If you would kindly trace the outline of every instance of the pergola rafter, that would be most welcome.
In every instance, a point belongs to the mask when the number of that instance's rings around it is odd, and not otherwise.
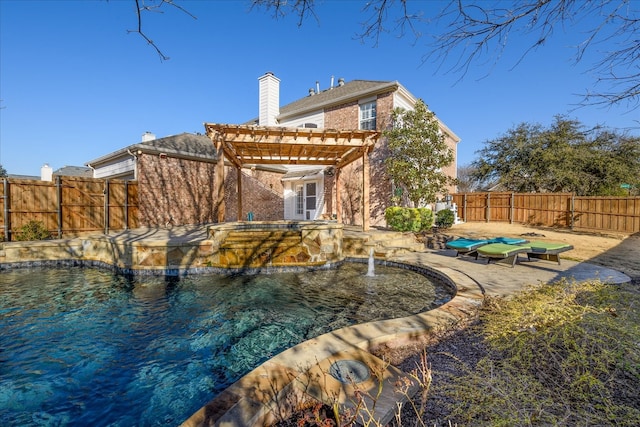
[[[349,130],[252,126],[204,123],[206,133],[218,149],[218,169],[216,177],[224,179],[223,162],[219,161],[221,156],[226,157],[238,170],[247,165],[308,165],[333,166],[338,170],[361,158],[368,167],[368,156],[379,137],[379,131]],[[369,183],[368,168],[364,168],[368,172],[363,174],[363,228],[368,229],[369,205]],[[224,222],[224,194],[219,193],[218,206],[218,222]],[[242,219],[242,208],[241,195],[239,191],[238,220]],[[217,188],[224,190],[224,185],[219,183]],[[338,220],[342,219],[338,209]]]

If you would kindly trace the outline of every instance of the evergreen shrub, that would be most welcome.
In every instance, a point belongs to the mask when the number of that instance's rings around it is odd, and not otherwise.
[[[386,209],[385,214],[385,218],[388,226],[394,230],[406,232],[404,231],[418,232],[427,230],[432,226],[433,220],[433,215],[430,209],[424,208],[410,208],[393,206]]]
[[[454,223],[455,219],[453,211],[449,209],[444,209],[436,212],[435,224],[438,228],[447,229],[451,227]]]

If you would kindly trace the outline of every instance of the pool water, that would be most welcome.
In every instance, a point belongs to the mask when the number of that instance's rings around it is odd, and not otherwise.
[[[88,268],[8,270],[0,272],[0,426],[143,426],[178,425],[225,388],[266,360],[289,347],[337,328],[369,321],[401,317],[435,308],[452,298],[449,289],[441,285],[435,285],[422,275],[399,268],[376,266],[376,277],[366,277],[367,264],[347,263],[335,269],[312,272],[257,275],[197,275],[182,277],[124,277],[102,270]]]

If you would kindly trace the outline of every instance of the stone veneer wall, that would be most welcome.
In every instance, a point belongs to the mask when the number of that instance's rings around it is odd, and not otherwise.
[[[4,243],[0,251],[0,270],[7,268],[43,265],[53,266],[80,265],[113,268],[123,273],[138,274],[173,274],[255,269],[270,268],[294,268],[319,267],[343,260],[343,226],[334,222],[309,221],[305,222],[282,221],[275,223],[245,222],[239,223],[227,223],[210,226],[207,238],[195,241],[180,241],[169,236],[165,239],[133,239],[104,235],[95,235],[70,239]]]

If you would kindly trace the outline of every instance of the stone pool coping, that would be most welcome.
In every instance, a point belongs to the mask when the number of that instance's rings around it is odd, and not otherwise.
[[[389,421],[397,407],[395,402],[402,402],[419,387],[410,377],[392,365],[401,361],[382,360],[396,351],[408,348],[418,350],[435,337],[437,332],[469,319],[483,302],[485,295],[509,296],[531,285],[565,279],[572,280],[600,279],[609,283],[624,283],[630,281],[629,277],[617,271],[591,264],[564,260],[562,265],[542,261],[522,262],[513,269],[494,264],[488,265],[470,258],[455,257],[454,251],[440,251],[426,250],[392,257],[396,264],[423,268],[455,285],[457,292],[451,300],[439,308],[407,317],[366,323],[338,329],[297,345],[275,356],[239,380],[181,424],[181,427],[220,426],[250,426],[267,425],[285,417],[309,397],[328,403],[335,401],[348,406],[354,400],[355,388],[338,384],[328,373],[330,363],[343,359],[359,360],[380,372],[384,382],[374,416],[384,422]],[[358,387],[376,395],[378,383],[375,378]],[[405,394],[394,385],[404,380],[409,384]]]
[[[404,379],[408,380],[406,392],[410,395],[419,388],[417,383],[393,365],[394,360],[383,360],[395,350],[409,347],[418,348],[425,345],[435,333],[470,317],[483,301],[484,293],[473,279],[452,269],[446,268],[433,269],[429,266],[376,260],[376,264],[415,270],[456,289],[452,300],[435,309],[403,318],[375,321],[341,328],[306,341],[290,348],[273,357],[240,379],[182,423],[180,427],[191,427],[217,425],[232,426],[249,426],[268,425],[285,418],[311,397],[328,404],[337,400],[342,407],[352,405],[356,388],[376,396],[380,378],[383,378],[382,394],[376,399],[375,412],[370,415],[383,422],[391,421],[397,402],[406,399],[395,384]],[[329,374],[330,364],[338,360],[357,360],[363,362],[378,375],[361,384],[342,384]],[[344,261],[361,262],[366,259],[348,258]]]

